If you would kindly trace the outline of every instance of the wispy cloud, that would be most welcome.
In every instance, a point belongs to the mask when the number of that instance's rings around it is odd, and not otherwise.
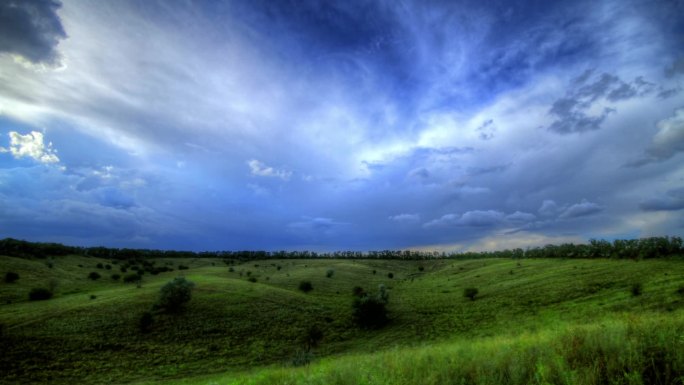
[[[249,166],[251,174],[255,176],[270,177],[279,178],[283,180],[289,180],[293,172],[284,170],[278,169],[268,166],[262,162],[255,159],[247,161],[247,165]]]

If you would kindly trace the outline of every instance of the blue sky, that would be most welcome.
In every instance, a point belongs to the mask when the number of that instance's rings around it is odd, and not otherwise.
[[[484,250],[565,242],[684,234],[684,4],[680,1],[200,1],[4,1],[0,6],[0,236],[80,245],[201,250],[232,249],[375,250],[379,249]]]

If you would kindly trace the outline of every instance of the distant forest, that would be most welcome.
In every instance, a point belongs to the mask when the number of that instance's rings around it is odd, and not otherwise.
[[[75,254],[101,258],[122,260],[152,258],[217,258],[242,261],[270,259],[309,259],[313,258],[362,259],[426,260],[431,259],[471,259],[494,258],[597,258],[642,259],[684,256],[684,250],[681,237],[663,237],[608,241],[591,239],[588,244],[575,244],[547,245],[542,247],[509,249],[498,251],[468,252],[434,252],[410,250],[354,251],[317,252],[305,251],[208,251],[200,252],[119,248],[66,246],[58,243],[45,243],[31,242],[9,238],[0,240],[0,255],[28,258],[43,258]]]

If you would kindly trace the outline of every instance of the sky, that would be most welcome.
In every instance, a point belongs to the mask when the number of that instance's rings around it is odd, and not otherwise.
[[[73,245],[194,250],[363,250],[406,249],[448,251],[491,250],[568,242],[684,234],[684,0],[461,1],[343,0],[166,1],[7,0],[0,2],[0,236]]]

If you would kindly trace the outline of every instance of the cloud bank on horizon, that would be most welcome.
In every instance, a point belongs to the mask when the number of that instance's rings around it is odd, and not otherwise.
[[[684,234],[684,26],[684,3],[675,1],[496,1],[479,4],[462,1],[285,1],[213,2],[30,0],[1,2],[0,14],[0,237],[119,247],[196,249],[425,249],[446,250],[491,249],[589,240]]]

